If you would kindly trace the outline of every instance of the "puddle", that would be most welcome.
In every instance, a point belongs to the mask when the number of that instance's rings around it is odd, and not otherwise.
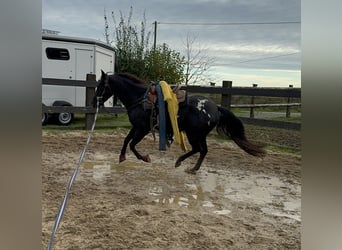
[[[212,173],[208,173],[204,178],[202,176],[201,181],[201,188],[203,191],[204,192],[212,192],[216,189],[218,184],[217,181],[218,181],[217,174]]]
[[[169,205],[175,205],[180,207],[189,209],[201,207],[210,213],[221,215],[225,215],[234,216],[234,208],[251,204],[260,207],[261,211],[266,214],[272,216],[283,217],[290,220],[301,221],[301,204],[300,195],[301,189],[300,184],[296,185],[285,183],[277,177],[250,173],[246,176],[237,170],[213,172],[200,171],[197,175],[186,175],[183,168],[174,169],[171,161],[166,161],[165,158],[156,159],[155,163],[145,163],[138,161],[128,159],[121,163],[113,164],[114,160],[109,161],[107,157],[107,162],[103,160],[84,162],[83,167],[86,173],[85,175],[92,178],[97,181],[104,181],[108,178],[119,178],[123,175],[127,176],[131,176],[137,181],[147,181],[149,186],[146,191],[146,194],[151,197],[155,204],[164,206]],[[160,171],[161,167],[169,171]],[[173,168],[170,172],[170,164]]]
[[[212,212],[219,215],[227,215],[231,213],[231,211],[229,210],[216,210]]]
[[[264,176],[256,175],[249,176],[245,178],[240,176],[231,175],[226,178],[225,190],[224,197],[237,202],[241,202],[245,201],[261,205],[263,204],[272,203],[273,194],[279,196],[284,194],[276,188],[283,185],[278,178],[274,177],[268,177]]]
[[[87,176],[91,175],[94,180],[100,182],[106,180],[109,176],[110,178],[111,170],[111,166],[109,163],[97,162],[84,162],[82,166],[86,170],[86,174]]]
[[[301,218],[300,214],[289,211],[281,211],[276,209],[268,208],[261,208],[262,212],[278,217],[282,217],[293,220],[300,222],[301,222]]]
[[[301,209],[301,200],[293,200],[291,201],[285,202],[283,203],[284,205],[285,210],[290,211],[297,211]]]
[[[242,203],[253,204],[261,209],[263,213],[273,216],[282,217],[297,221],[301,221],[301,202],[300,198],[290,198],[289,192],[300,195],[300,186],[290,186],[283,182],[278,177],[269,176],[258,174],[251,174],[242,177],[241,172],[235,172],[209,173],[201,172],[196,175],[194,183],[184,183],[182,188],[184,189],[184,197],[169,197],[168,203],[166,198],[159,198],[154,200],[158,204],[177,204],[181,207],[185,207],[190,208],[194,206],[201,206],[209,212],[220,215],[228,215],[232,213],[233,204]],[[159,187],[153,186],[148,193],[156,197],[165,195],[166,191],[160,185]],[[214,199],[220,203],[218,206],[214,201]]]

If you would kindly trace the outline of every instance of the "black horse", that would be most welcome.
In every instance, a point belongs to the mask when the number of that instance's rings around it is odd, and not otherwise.
[[[265,156],[266,152],[261,146],[247,140],[244,131],[244,127],[241,121],[233,113],[228,110],[218,106],[208,98],[201,96],[188,96],[186,102],[180,104],[178,112],[178,122],[179,130],[185,132],[192,149],[188,152],[180,156],[175,163],[175,167],[179,167],[185,159],[199,152],[200,156],[194,167],[186,172],[195,173],[199,169],[208,151],[206,139],[209,132],[214,128],[228,136],[242,149],[250,155],[261,157]],[[133,75],[126,73],[117,73],[113,75],[107,75],[103,71],[97,87],[93,103],[96,108],[96,103],[97,97],[102,97],[100,100],[100,106],[114,94],[123,104],[127,110],[129,119],[132,125],[132,127],[125,139],[119,159],[120,162],[125,160],[126,149],[129,144],[131,150],[137,158],[150,163],[150,159],[148,155],[142,155],[137,151],[135,147],[151,130],[151,109],[146,109],[144,103],[146,100],[146,94],[148,90],[146,83],[141,79]]]

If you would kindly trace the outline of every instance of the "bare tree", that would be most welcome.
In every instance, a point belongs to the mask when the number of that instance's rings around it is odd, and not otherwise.
[[[199,82],[208,81],[209,77],[208,72],[215,59],[205,54],[205,48],[201,48],[200,43],[196,49],[195,46],[196,37],[188,33],[186,39],[184,43],[186,51],[185,52],[185,63],[184,67],[185,75],[185,85],[191,84],[195,84]]]

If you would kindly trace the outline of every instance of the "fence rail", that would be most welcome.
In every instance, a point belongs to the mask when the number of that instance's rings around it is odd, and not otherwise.
[[[78,106],[43,106],[42,111],[45,113],[60,113],[67,112],[79,114],[93,114],[96,112],[96,108],[94,108],[91,106],[80,107]],[[126,112],[126,109],[122,107],[104,107],[106,108],[101,108],[99,109],[99,113],[122,113]]]
[[[234,95],[257,96],[280,97],[301,98],[301,88],[266,88],[244,87],[222,87],[200,86],[185,86],[180,89],[185,89],[191,93],[204,93],[213,94]]]
[[[239,117],[244,123],[263,126],[299,130],[301,129],[301,124],[290,122],[259,119],[254,119],[254,108],[273,107],[286,107],[286,117],[290,117],[290,107],[301,106],[301,103],[291,103],[290,98],[301,98],[301,89],[290,86],[289,88],[257,88],[255,84],[251,87],[232,87],[232,81],[223,81],[222,87],[204,86],[184,86],[180,87],[190,93],[215,94],[221,94],[221,106],[228,108],[250,108],[250,118],[243,117]],[[58,113],[65,112],[86,114],[86,129],[90,129],[96,109],[92,107],[91,103],[95,94],[95,88],[97,85],[96,76],[92,74],[87,74],[86,81],[48,78],[42,78],[42,84],[47,85],[69,86],[86,87],[86,98],[84,107],[60,106],[42,106],[42,112],[47,113]],[[257,96],[274,97],[288,97],[288,103],[268,104],[255,104],[253,98]],[[252,103],[248,104],[231,104],[231,97],[235,95],[251,96]],[[100,113],[121,113],[126,112],[126,108],[116,107],[104,107],[99,110]]]
[[[275,104],[231,104],[230,107],[235,108],[254,108],[271,107],[292,107],[297,106],[297,107],[301,106],[301,103],[277,103]]]

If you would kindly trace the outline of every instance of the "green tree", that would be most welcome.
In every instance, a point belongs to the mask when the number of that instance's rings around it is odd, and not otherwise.
[[[143,16],[143,20],[140,26],[140,30],[136,25],[132,24],[133,8],[131,6],[127,20],[121,11],[119,21],[117,24],[114,13],[112,11],[112,17],[114,25],[114,40],[110,43],[114,46],[116,53],[116,72],[128,72],[136,75],[144,79],[151,80],[158,80],[161,78],[169,83],[180,82],[184,79],[183,66],[184,68],[184,57],[181,57],[179,52],[174,51],[166,44],[158,45],[155,50],[150,46],[149,42],[150,32],[146,32],[146,22],[145,13]],[[106,14],[104,15],[105,23],[105,36],[108,37],[108,24]]]
[[[170,49],[166,43],[162,43],[164,44],[157,45],[155,50],[151,49],[148,53],[145,59],[147,68],[150,73],[149,76],[153,79],[157,79],[164,80],[169,83],[181,83],[184,79],[184,57],[181,57],[180,53],[174,50]]]

